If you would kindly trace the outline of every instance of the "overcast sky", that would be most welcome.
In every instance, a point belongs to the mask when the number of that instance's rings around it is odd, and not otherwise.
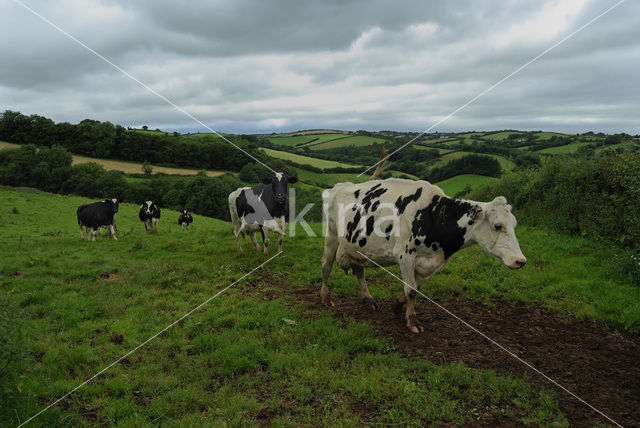
[[[52,1],[20,0],[27,6],[216,131],[242,133],[277,132],[316,128],[423,131],[615,4],[619,0],[495,1],[422,1],[338,0],[316,1],[280,0],[260,1],[240,0],[144,1],[74,0]],[[628,0],[435,128],[439,131],[514,129],[576,132],[593,131],[640,133],[640,1]],[[76,123],[88,118],[134,127],[145,125],[167,131],[207,131],[201,125],[13,0],[0,1],[0,108]]]

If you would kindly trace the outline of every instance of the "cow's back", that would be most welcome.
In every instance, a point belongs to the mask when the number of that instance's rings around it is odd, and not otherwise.
[[[327,234],[338,238],[342,252],[355,259],[363,260],[363,254],[383,264],[396,262],[394,254],[403,249],[406,242],[410,239],[412,223],[418,209],[429,204],[434,195],[445,196],[440,188],[425,181],[416,181],[392,178],[385,180],[374,180],[361,183],[341,183],[323,192],[323,202],[325,206]]]

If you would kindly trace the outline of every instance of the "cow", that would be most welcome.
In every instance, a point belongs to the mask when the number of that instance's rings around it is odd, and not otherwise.
[[[142,204],[139,213],[139,218],[144,224],[147,231],[151,231],[152,227],[157,232],[159,217],[160,219],[161,213],[160,208],[156,204],[151,201],[147,201]]]
[[[287,197],[288,185],[298,182],[296,177],[287,177],[283,172],[276,172],[263,180],[263,185],[239,188],[229,194],[228,200],[230,214],[237,243],[237,254],[243,253],[240,242],[240,234],[244,237],[245,233],[248,233],[255,247],[259,251],[260,247],[256,239],[256,231],[260,231],[262,236],[264,248],[264,255],[268,255],[268,230],[278,233],[278,251],[282,251],[282,243],[288,212],[288,201]]]
[[[382,266],[399,265],[404,284],[404,292],[397,297],[393,307],[399,312],[406,303],[405,315],[407,328],[416,334],[424,330],[416,316],[413,302],[420,283],[441,269],[455,252],[476,243],[490,255],[512,269],[518,269],[525,265],[526,259],[521,250],[515,234],[516,220],[505,198],[500,196],[489,202],[479,202],[468,200],[457,200],[446,196],[440,188],[427,182],[391,178],[386,180],[375,180],[358,184],[341,183],[323,192],[323,210],[325,218],[325,243],[322,261],[322,276],[321,299],[324,305],[332,305],[328,283],[329,276],[334,262],[346,272],[351,268],[359,283],[363,300],[375,310],[377,306],[366,285],[364,267],[369,266]]]
[[[188,210],[182,210],[178,220],[178,224],[183,228],[184,231],[185,227],[188,230],[193,221],[193,217],[192,216]]]
[[[103,201],[82,205],[77,208],[77,219],[81,234],[82,241],[85,239],[83,228],[86,228],[87,238],[94,242],[98,231],[102,227],[107,227],[113,240],[117,240],[114,227],[114,215],[118,212],[119,204],[118,199],[107,199]]]

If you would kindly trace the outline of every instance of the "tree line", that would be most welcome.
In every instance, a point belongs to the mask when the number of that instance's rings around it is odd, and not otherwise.
[[[0,114],[0,140],[20,144],[35,144],[39,146],[51,147],[55,145],[61,146],[73,153],[99,158],[107,158],[140,162],[148,162],[162,165],[233,171],[239,171],[247,162],[247,155],[220,138],[205,136],[191,137],[178,134],[161,134],[133,131],[112,123],[86,119],[75,125],[65,122],[55,123],[50,119],[36,115],[27,116],[17,112],[7,110]],[[269,157],[258,149],[257,145],[238,136],[229,135],[225,137],[233,143],[261,161],[266,161]]]

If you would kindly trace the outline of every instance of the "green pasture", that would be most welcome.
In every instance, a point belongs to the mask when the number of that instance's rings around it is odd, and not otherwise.
[[[306,164],[321,168],[332,168],[336,167],[353,168],[358,167],[358,165],[348,164],[335,161],[319,159],[287,152],[263,148],[261,149],[269,156],[276,158],[288,160],[301,164]]]
[[[368,324],[333,318],[331,309],[310,309],[298,305],[295,290],[319,286],[323,238],[307,236],[299,226],[295,237],[285,237],[284,252],[253,273],[246,274],[267,260],[244,240],[245,254],[237,256],[230,223],[195,215],[192,231],[184,232],[176,225],[178,212],[163,210],[158,233],[147,233],[137,217],[138,205],[122,204],[116,218],[118,240],[81,241],[74,210],[90,199],[48,194],[31,189],[0,187],[0,256],[3,261],[0,271],[0,341],[2,388],[0,398],[0,425],[16,426],[145,341],[152,340],[36,418],[30,426],[223,426],[272,425],[276,426],[449,425],[475,425],[505,417],[532,426],[568,426],[557,405],[554,391],[532,387],[521,378],[498,376],[491,371],[471,369],[461,363],[445,364],[401,356],[387,340],[377,336]],[[423,286],[424,292],[440,301],[470,299],[491,302],[499,299],[542,306],[621,329],[637,329],[640,324],[640,290],[623,281],[610,263],[613,251],[584,239],[522,227],[517,230],[521,246],[529,261],[524,270],[510,271],[476,247],[460,251],[445,268]],[[383,271],[368,270],[373,295],[382,302],[399,292],[403,286]],[[335,268],[330,282],[334,293],[358,295],[355,278]],[[417,300],[418,316],[433,309],[425,300]],[[192,310],[190,315],[153,339],[156,334]],[[375,413],[363,414],[361,408],[376,409]],[[322,226],[314,223],[313,230],[319,235]]]
[[[441,188],[447,195],[452,197],[463,190],[468,186],[473,189],[482,184],[493,181],[497,181],[498,179],[493,177],[489,177],[473,174],[462,174],[437,183],[434,183]]]
[[[331,149],[339,147],[356,146],[366,146],[376,144],[374,143],[383,144],[387,142],[384,138],[361,136],[357,136],[348,136],[343,138],[339,138],[328,141],[318,144],[313,143],[309,145],[309,148],[315,151]]]

